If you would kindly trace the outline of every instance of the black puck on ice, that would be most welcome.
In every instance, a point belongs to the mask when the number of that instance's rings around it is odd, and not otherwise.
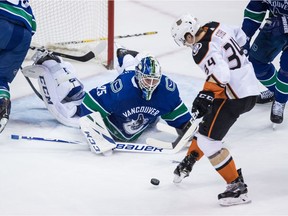
[[[154,178],[153,177],[150,181],[151,184],[156,185],[156,186],[160,184],[160,181],[158,179]]]

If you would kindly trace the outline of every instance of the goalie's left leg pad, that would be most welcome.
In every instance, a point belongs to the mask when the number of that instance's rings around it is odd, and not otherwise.
[[[82,132],[87,140],[90,147],[91,151],[97,154],[103,153],[104,154],[116,148],[116,144],[114,140],[111,136],[107,129],[105,124],[99,112],[95,112],[80,118],[79,123],[80,121],[80,127]]]
[[[79,123],[78,121],[79,117],[75,115],[77,108],[81,103],[83,97],[85,93],[83,90],[83,85],[77,77],[75,73],[73,72],[73,68],[68,68],[65,63],[61,64],[53,60],[47,60],[41,66],[43,67],[43,71],[42,75],[38,77],[39,90],[41,94],[46,107],[53,116],[61,123],[67,126],[74,127],[79,127]],[[78,92],[74,93],[75,88]],[[70,95],[71,91],[74,94]]]

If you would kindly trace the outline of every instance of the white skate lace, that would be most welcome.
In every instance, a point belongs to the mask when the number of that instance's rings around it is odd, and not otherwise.
[[[239,182],[237,183],[228,184],[226,188],[225,192],[234,192],[239,190],[242,191],[242,187],[243,188],[245,187],[243,183]]]
[[[284,109],[285,107],[285,103],[280,103],[276,101],[273,103],[273,109],[272,107],[273,113],[273,115],[282,116],[283,116]]]
[[[270,98],[273,97],[274,93],[269,90],[268,90],[261,92],[261,98],[264,99]]]
[[[238,186],[234,183],[235,184],[228,184],[226,188],[225,192],[232,191],[234,191],[237,187]]]

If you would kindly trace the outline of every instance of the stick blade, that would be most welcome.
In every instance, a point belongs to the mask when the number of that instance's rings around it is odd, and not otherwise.
[[[107,41],[102,41],[98,43],[95,48],[92,49],[92,51],[96,57],[97,56],[99,55],[106,49],[107,45]]]
[[[11,139],[15,139],[16,140],[20,139],[19,135],[11,134]]]

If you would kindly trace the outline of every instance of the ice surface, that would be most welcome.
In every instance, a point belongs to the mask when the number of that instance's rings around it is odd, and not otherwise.
[[[231,152],[238,167],[242,167],[244,178],[247,183],[252,204],[224,208],[217,205],[217,195],[225,190],[225,183],[205,157],[196,164],[189,178],[184,179],[180,185],[173,184],[173,171],[179,161],[184,157],[186,149],[174,155],[164,155],[117,152],[110,157],[98,156],[91,153],[86,145],[65,144],[37,141],[10,140],[10,135],[15,134],[85,141],[79,130],[63,126],[56,122],[47,111],[42,103],[34,94],[19,72],[12,86],[11,94],[13,98],[11,117],[6,129],[0,136],[0,215],[269,215],[288,215],[287,160],[288,156],[287,137],[287,119],[273,131],[269,118],[271,104],[258,105],[250,112],[240,117],[224,140],[224,144]],[[195,96],[202,86],[204,76],[191,59],[191,51],[187,48],[178,48],[170,35],[170,28],[175,17],[187,12],[193,13],[203,22],[214,20],[241,26],[243,11],[247,1],[116,1],[115,34],[131,34],[149,31],[158,31],[157,35],[116,40],[118,43],[128,48],[152,53],[158,57],[164,72],[177,83],[184,101],[190,107]],[[79,63],[73,62],[84,82],[86,90],[111,80],[118,74],[114,71],[108,71],[91,63]],[[160,180],[160,185],[156,187],[150,184],[150,179],[154,177]],[[151,135],[153,131],[141,137],[140,141]],[[287,108],[284,116],[288,115]],[[159,132],[155,131],[158,137]]]

